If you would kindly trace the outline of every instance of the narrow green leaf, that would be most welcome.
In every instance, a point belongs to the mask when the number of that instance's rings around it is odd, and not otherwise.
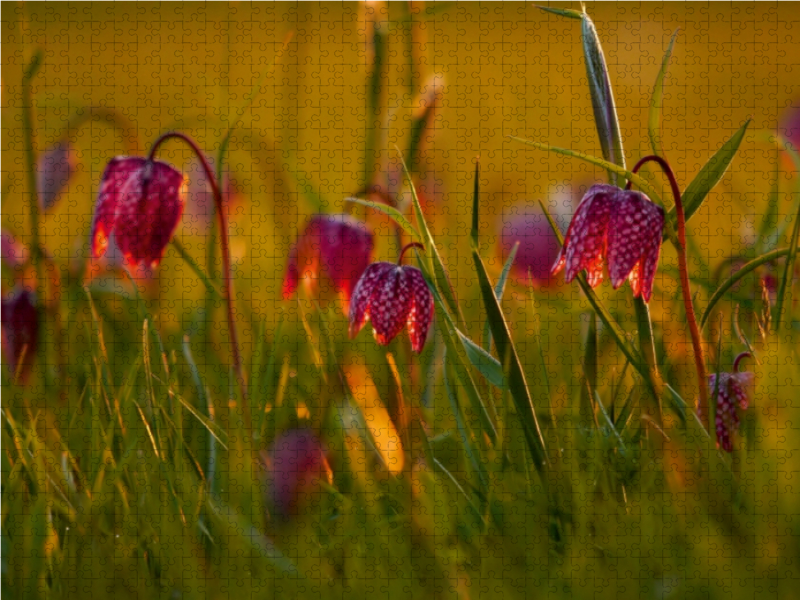
[[[595,122],[600,140],[603,156],[607,161],[624,169],[625,161],[620,129],[615,107],[614,99],[606,62],[596,29],[592,21],[587,14],[582,13],[582,41],[586,65],[587,76],[591,95]],[[615,170],[609,169],[610,181],[612,185],[623,186],[622,176]]]
[[[583,15],[581,12],[569,9],[557,8],[554,7],[540,6],[537,5],[536,7],[546,12],[569,18],[579,20],[583,19]]]
[[[366,125],[366,137],[363,185],[366,190],[372,182],[375,168],[375,149],[377,145],[377,138],[380,125],[380,101],[384,59],[386,55],[386,35],[382,32],[379,20],[373,20],[373,33],[372,37],[373,59],[372,71],[370,76]]]
[[[588,329],[583,361],[583,370],[585,378],[585,385],[581,386],[579,413],[581,425],[589,428],[594,421],[593,397],[597,389],[598,340],[596,320],[595,314],[593,312],[588,315],[590,320]]]
[[[747,263],[739,270],[724,282],[720,286],[711,297],[707,306],[700,320],[700,328],[703,328],[711,314],[715,306],[728,290],[734,286],[743,278],[763,264],[776,260],[784,256],[788,256],[790,252],[790,248],[783,248],[765,254]]]
[[[660,123],[661,125],[661,113],[663,102],[664,83],[668,69],[673,49],[673,47],[680,29],[676,29],[672,36],[662,62],[662,65],[656,80],[650,102],[648,121],[648,132],[653,153],[659,156],[664,156],[661,140]]]
[[[472,252],[484,305],[498,351],[498,355],[508,360],[508,379],[511,395],[516,407],[535,466],[544,480],[549,464],[544,440],[533,405],[524,373],[506,321],[496,297],[484,265],[477,248],[473,247]]]
[[[498,282],[495,287],[495,294],[499,302],[501,302],[504,294],[505,286],[519,248],[520,244],[517,240],[514,244],[505,263]],[[491,330],[488,321],[484,327],[483,346],[487,352],[491,352],[492,339]]]
[[[422,242],[426,249],[426,253],[436,279],[437,284],[445,298],[449,310],[455,315],[459,325],[463,327],[465,321],[461,309],[456,300],[454,292],[448,277],[447,272],[424,216],[412,178],[402,154],[397,148],[408,185],[411,191],[416,218],[422,235]]]
[[[798,246],[800,243],[800,203],[798,203],[798,209],[795,221],[787,257],[784,267],[784,272],[778,292],[775,311],[775,331],[779,333],[781,325],[785,305],[791,306],[791,298],[792,282],[794,278],[794,266],[798,252]]]
[[[212,283],[206,274],[202,270],[193,258],[190,256],[177,237],[173,237],[171,241],[172,247],[176,250],[178,254],[202,282],[206,288],[207,291],[218,299],[222,300],[223,296],[216,286]]]
[[[346,202],[350,202],[371,208],[391,218],[402,227],[405,232],[409,234],[414,242],[422,242],[422,238],[417,230],[399,210],[389,205],[368,200],[351,197],[346,199]]]
[[[472,217],[471,239],[474,247],[477,247],[479,236],[479,182],[480,164],[477,159],[475,165],[473,198]]]
[[[767,209],[764,213],[758,234],[757,243],[763,252],[776,245],[780,235],[778,229],[780,188],[779,190],[780,172],[780,148],[776,143],[775,152],[775,168],[774,179],[767,200]]]
[[[503,389],[505,385],[502,367],[499,362],[485,350],[476,344],[460,331],[457,331],[458,335],[466,352],[466,354],[472,364],[491,384],[500,389]]]
[[[710,191],[721,179],[731,163],[743,139],[747,129],[752,119],[748,119],[736,133],[712,156],[682,194],[682,199],[685,211],[686,223],[698,211]],[[668,217],[670,221],[676,222],[675,210],[673,206],[669,212]]]
[[[664,204],[656,190],[645,180],[641,177],[632,173],[624,168],[617,165],[606,160],[594,157],[580,152],[567,149],[550,146],[549,145],[520,138],[513,136],[509,136],[511,139],[542,150],[579,159],[603,168],[631,181],[653,200],[662,205]]]

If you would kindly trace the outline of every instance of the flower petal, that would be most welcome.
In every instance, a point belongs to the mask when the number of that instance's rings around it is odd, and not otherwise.
[[[146,159],[139,157],[116,157],[109,162],[102,176],[94,213],[90,236],[92,258],[98,258],[104,254],[108,245],[108,238],[115,224],[117,207],[121,190],[128,179],[141,168]]]
[[[432,294],[420,270],[413,267],[404,267],[406,277],[412,291],[411,307],[407,319],[407,326],[412,348],[416,353],[420,354],[427,339],[428,333],[434,314],[434,303]]]
[[[590,285],[594,287],[602,281],[602,263],[607,244],[608,224],[612,207],[613,194],[620,191],[613,186],[601,184],[591,187],[580,204],[570,225],[564,245],[565,255],[565,280],[570,283],[581,269],[586,269]],[[560,254],[556,264],[561,262]]]
[[[355,337],[361,329],[369,315],[368,311],[370,304],[371,297],[387,273],[388,273],[397,266],[387,262],[377,262],[368,266],[354,289],[349,309],[349,335],[351,339]]]
[[[130,176],[121,188],[117,201],[116,219],[114,226],[118,244],[128,263],[135,265],[143,261],[152,266],[157,265],[179,222],[184,206],[182,191],[184,178],[181,173],[165,163],[157,161],[146,162]]]
[[[283,299],[286,300],[294,293],[298,285],[299,280],[298,259],[298,250],[297,243],[292,245],[289,253],[286,270],[283,283],[282,292]]]
[[[616,196],[608,227],[608,267],[612,285],[616,290],[627,278],[638,263],[639,267],[632,283],[641,292],[642,288],[646,289],[647,274],[654,278],[655,270],[652,266],[654,254],[657,261],[664,221],[663,209],[652,202],[639,192],[631,191],[619,191]],[[654,241],[659,242],[654,253],[652,249]],[[643,267],[641,261],[646,255],[647,260]],[[650,290],[644,293],[649,299]]]
[[[21,289],[8,298],[4,298],[1,303],[0,318],[2,322],[2,349],[5,356],[5,360],[12,374],[16,373],[21,360],[20,380],[23,384],[27,382],[36,355],[39,327],[37,311],[35,306],[33,293],[26,289]]]
[[[323,263],[336,289],[344,292],[349,301],[357,283],[364,271],[370,263],[373,247],[373,239],[365,224],[349,215],[343,214],[327,216],[322,232],[322,238],[320,242],[320,250]]]
[[[372,323],[377,342],[381,345],[388,345],[391,341],[405,326],[411,308],[412,288],[404,267],[393,265],[391,270],[387,269],[382,279],[376,286],[370,298],[367,314]]]
[[[70,144],[66,141],[60,141],[41,156],[37,168],[37,187],[39,194],[39,204],[42,210],[47,211],[52,208],[74,171],[75,167]]]

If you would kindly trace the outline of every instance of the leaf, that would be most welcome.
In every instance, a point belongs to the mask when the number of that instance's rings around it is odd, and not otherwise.
[[[663,59],[661,68],[659,72],[656,80],[651,98],[648,120],[648,132],[653,153],[659,156],[664,156],[661,140],[660,125],[664,86],[664,83],[672,53],[674,44],[680,29],[677,29],[673,34]]]
[[[762,265],[788,255],[791,250],[788,248],[783,248],[765,254],[747,263],[722,284],[713,294],[700,320],[700,328],[702,329],[710,316],[715,306],[728,290],[736,284],[747,275]]]
[[[400,225],[405,232],[409,234],[414,242],[421,242],[422,238],[417,230],[400,211],[393,207],[386,204],[350,197],[346,201],[365,206],[371,208],[388,216]]]
[[[502,301],[504,293],[506,282],[520,245],[519,240],[514,244],[505,263],[499,279],[495,287],[495,295],[497,296],[498,302]],[[491,352],[492,338],[491,331],[488,321],[484,328],[483,347],[487,352]]]
[[[555,8],[554,7],[540,6],[537,5],[536,7],[546,12],[569,18],[573,19],[582,20],[584,15],[581,12],[569,9]]]
[[[682,199],[685,212],[685,219],[687,223],[700,207],[710,191],[721,179],[731,163],[752,119],[748,119],[742,126],[714,155],[704,166],[682,194]],[[668,213],[668,219],[677,223],[674,206]]]
[[[624,168],[602,159],[576,151],[550,146],[549,145],[520,138],[513,136],[509,136],[511,139],[542,150],[575,158],[585,161],[613,172],[631,181],[653,200],[663,205],[664,204],[656,190],[645,180],[641,177],[632,173]]]
[[[496,387],[502,390],[505,385],[502,367],[499,362],[485,350],[476,344],[460,331],[457,331],[458,335],[470,361],[487,380]]]
[[[620,129],[615,107],[614,98],[607,67],[603,52],[595,26],[587,14],[582,13],[582,38],[588,81],[591,94],[594,116],[604,158],[609,162],[625,169],[625,161]],[[617,171],[609,169],[610,183],[622,187],[623,182],[618,180],[620,176]]]

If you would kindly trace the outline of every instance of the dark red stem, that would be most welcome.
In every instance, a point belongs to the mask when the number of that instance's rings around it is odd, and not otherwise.
[[[401,265],[403,257],[406,252],[412,248],[418,248],[424,252],[424,247],[421,243],[417,242],[412,242],[403,247],[401,251],[397,262],[398,266]]]
[[[733,372],[738,374],[739,370],[739,365],[742,360],[746,358],[751,358],[751,352],[743,352],[738,355],[735,360],[733,364]]]
[[[224,284],[224,292],[227,308],[227,316],[232,357],[242,400],[242,410],[247,429],[251,432],[251,421],[246,389],[238,345],[238,338],[236,329],[232,293],[232,282],[227,224],[220,187],[206,157],[194,141],[188,136],[179,132],[168,132],[159,137],[153,145],[148,156],[148,160],[152,160],[161,144],[170,139],[175,138],[182,140],[192,149],[201,162],[207,179],[211,186],[216,206],[216,212],[219,221],[221,252],[223,264]]]
[[[686,315],[691,335],[698,378],[699,395],[696,410],[704,424],[708,428],[707,415],[709,410],[701,410],[702,405],[708,408],[708,397],[706,368],[700,333],[692,303],[686,255],[685,215],[680,190],[674,174],[667,161],[655,154],[640,159],[632,169],[634,175],[644,164],[651,161],[659,164],[669,180],[676,207],[679,246],[678,251],[680,277]],[[630,189],[633,182],[629,181],[625,189]]]

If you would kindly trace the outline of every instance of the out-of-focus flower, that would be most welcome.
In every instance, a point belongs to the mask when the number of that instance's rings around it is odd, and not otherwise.
[[[202,164],[196,159],[190,164],[187,174],[188,180],[186,190],[186,206],[183,219],[184,227],[188,226],[193,229],[195,233],[201,235],[205,234],[216,208],[212,189]],[[223,176],[222,197],[227,216],[229,217],[238,200],[241,196],[237,185],[226,169]],[[209,166],[214,169],[214,161],[209,158]]]
[[[319,439],[311,431],[304,429],[295,429],[284,432],[277,438],[269,452],[262,452],[261,457],[268,476],[267,500],[277,516],[284,520],[299,514],[314,494],[319,492],[322,483],[333,484],[332,471],[329,464],[326,451]]]
[[[143,262],[152,267],[157,266],[182,214],[184,205],[183,196],[184,178],[182,174],[165,163],[137,157],[119,157],[109,161],[102,178],[92,225],[91,236],[92,257],[96,258],[105,254],[110,234],[114,232],[120,249],[126,262],[131,266]]]
[[[609,273],[613,288],[618,288],[625,280],[629,280],[635,297],[642,296],[647,303],[650,299],[659,256],[665,219],[663,209],[640,192],[622,190],[611,185],[599,184],[591,187],[582,200],[568,229],[564,244],[551,271],[553,276],[565,268],[565,280],[571,282],[581,269],[586,269],[588,284],[593,288],[600,284],[603,278],[603,261],[607,256]]]
[[[329,215],[317,214],[312,217],[303,232],[290,250],[283,285],[283,298],[288,299],[294,292],[302,280],[309,295],[325,303],[335,295],[339,293],[347,313],[356,284],[370,262],[373,249],[373,237],[364,223],[346,214],[337,214]]]
[[[796,150],[800,151],[800,99],[796,99],[792,106],[786,108],[781,118],[779,128],[779,132],[787,140],[791,142]]]
[[[375,338],[379,345],[388,345],[404,327],[408,327],[412,348],[418,354],[423,349],[434,313],[434,304],[432,294],[419,269],[386,262],[377,262],[368,266],[358,283],[354,292],[349,315],[349,334],[352,339],[357,335],[367,321],[372,323]]]
[[[15,269],[25,266],[28,262],[29,254],[26,246],[16,240],[12,234],[5,229],[0,232],[0,254],[4,263]]]
[[[75,170],[75,161],[71,145],[68,141],[63,140],[58,142],[51,148],[42,154],[37,165],[37,181],[39,206],[42,210],[47,211],[53,207]]]
[[[39,323],[35,303],[34,294],[26,288],[16,290],[11,296],[2,299],[2,349],[5,356],[5,361],[13,375],[19,372],[19,382],[25,385],[31,372],[37,349]]]
[[[718,445],[728,452],[733,450],[731,435],[738,431],[740,423],[737,409],[744,410],[748,408],[749,402],[749,394],[755,379],[753,372],[737,372],[738,363],[743,356],[750,355],[746,353],[738,357],[734,365],[734,372],[719,373],[719,378],[715,373],[709,376],[709,390],[712,395],[716,392],[714,399],[716,403],[716,409],[715,426]]]

